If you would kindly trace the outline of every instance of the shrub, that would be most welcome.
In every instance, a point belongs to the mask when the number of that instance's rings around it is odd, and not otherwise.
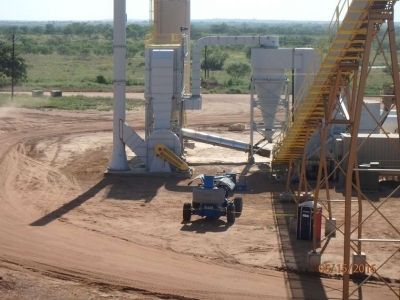
[[[251,70],[250,64],[239,62],[238,63],[234,63],[229,65],[226,69],[227,74],[231,76],[233,78],[237,80],[240,78],[246,77],[246,76],[250,74]]]
[[[100,84],[108,84],[108,82],[106,78],[102,75],[98,75],[96,78],[96,82]]]

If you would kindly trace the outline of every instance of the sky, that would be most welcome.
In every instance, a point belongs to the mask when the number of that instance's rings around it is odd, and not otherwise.
[[[248,19],[273,20],[331,21],[335,8],[340,0],[191,0],[191,20],[206,19]],[[8,20],[19,21],[76,21],[109,20],[113,19],[113,0],[0,0],[0,21]],[[149,20],[149,0],[126,0],[128,19],[133,20]],[[395,21],[400,23],[400,7],[395,16]]]

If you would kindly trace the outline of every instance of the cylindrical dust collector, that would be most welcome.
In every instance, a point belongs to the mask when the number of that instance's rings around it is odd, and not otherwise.
[[[276,113],[281,97],[286,78],[284,68],[279,68],[280,62],[279,52],[275,50],[279,48],[279,37],[269,37],[270,43],[265,45],[261,48],[252,49],[252,62],[253,78],[259,103],[263,118],[264,124],[264,135],[267,140],[271,141],[273,134],[273,127]]]

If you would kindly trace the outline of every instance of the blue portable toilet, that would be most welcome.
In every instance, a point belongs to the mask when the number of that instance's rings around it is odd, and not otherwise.
[[[307,201],[300,204],[298,208],[297,225],[297,239],[301,239],[312,240],[313,236],[313,228],[315,227],[316,231],[316,236],[317,240],[320,240],[321,236],[322,209],[322,206],[319,204],[317,204],[317,209],[316,216],[315,225],[314,227],[313,213],[314,201]]]

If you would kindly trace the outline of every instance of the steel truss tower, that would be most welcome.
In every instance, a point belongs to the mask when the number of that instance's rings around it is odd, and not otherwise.
[[[313,247],[314,252],[335,232],[343,234],[344,238],[343,251],[343,265],[350,267],[352,265],[351,254],[358,257],[370,272],[358,282],[351,282],[352,270],[343,272],[343,299],[350,299],[371,276],[377,276],[400,300],[400,289],[386,282],[380,274],[382,270],[396,253],[400,253],[400,228],[387,218],[380,208],[400,190],[400,185],[393,189],[389,195],[377,204],[370,199],[370,195],[363,193],[360,187],[360,172],[378,172],[400,177],[400,169],[359,169],[357,154],[377,128],[389,138],[382,125],[391,109],[397,107],[397,125],[400,130],[400,91],[399,72],[394,23],[394,7],[397,1],[340,1],[330,27],[328,40],[332,41],[325,56],[321,61],[320,68],[316,67],[309,81],[305,95],[294,108],[296,118],[274,151],[275,164],[288,166],[287,189],[288,189],[297,163],[300,167],[299,176],[299,191],[314,191],[314,214],[318,204],[324,206],[328,214],[323,216],[328,223],[335,216],[331,206],[332,202],[344,202],[344,224],[335,224],[335,230],[319,242],[316,238],[316,230],[314,230]],[[386,113],[377,120],[365,104],[364,97],[367,80],[378,54],[383,57],[393,82],[393,95],[376,95],[384,99]],[[311,187],[306,178],[306,147],[315,131],[319,133],[321,142],[319,146],[319,165],[315,189]],[[339,159],[335,157],[326,149],[331,128],[338,125],[346,126],[351,138],[348,151]],[[379,264],[371,268],[375,262],[361,255],[367,243],[387,244],[393,242],[395,251]],[[394,237],[386,240],[378,236],[369,238],[364,237],[368,233],[363,231],[363,225],[375,215],[385,220]],[[345,177],[345,200],[337,200],[331,199],[328,180],[337,172],[341,172]],[[376,123],[375,129],[360,143],[359,137],[360,121],[363,107],[367,110]],[[400,160],[400,138],[389,139]],[[336,118],[335,112],[346,109],[348,113],[346,118]],[[334,169],[328,172],[327,159],[334,162]],[[389,53],[385,53],[383,42],[389,42]],[[353,200],[353,191],[357,194]],[[352,203],[356,203],[356,210]],[[368,209],[373,211],[366,213]]]

